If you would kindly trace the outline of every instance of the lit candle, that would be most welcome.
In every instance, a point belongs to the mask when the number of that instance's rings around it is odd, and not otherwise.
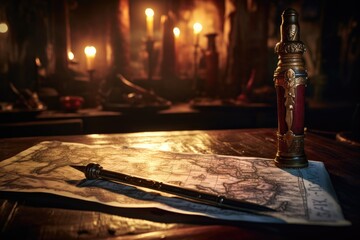
[[[70,61],[74,60],[74,56],[73,52],[69,51],[68,54],[68,58]]]
[[[178,39],[180,35],[180,29],[178,27],[174,27],[173,30],[173,34],[174,32],[175,39]]]
[[[176,49],[176,52],[179,47],[179,45],[178,47],[179,43],[180,33],[181,33],[179,28],[178,27],[174,27],[173,30],[174,37],[175,41],[175,51]]]
[[[181,33],[179,28],[178,27],[174,27],[173,30],[174,37],[175,43],[174,42],[175,48],[175,72],[179,72],[179,43],[180,33]]]
[[[199,43],[199,35],[203,28],[201,24],[197,22],[193,25],[193,29],[195,37],[195,45],[198,45]]]
[[[152,39],[153,35],[153,25],[154,17],[154,13],[153,9],[149,8],[148,7],[145,11],[146,16],[147,30],[147,37],[148,39]]]
[[[0,24],[0,33],[6,33],[8,30],[8,25],[6,23],[2,22]]]
[[[96,53],[96,48],[92,46],[86,46],[84,50],[86,56],[87,70],[89,71],[94,70],[94,61]]]

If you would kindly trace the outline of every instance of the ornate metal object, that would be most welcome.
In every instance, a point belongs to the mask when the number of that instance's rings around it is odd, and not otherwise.
[[[249,202],[225,197],[226,196],[217,195],[192,189],[180,187],[177,186],[135,176],[128,175],[121,173],[105,170],[98,164],[90,163],[86,166],[70,166],[84,173],[87,179],[96,179],[100,178],[108,180],[112,180],[124,183],[130,185],[143,187],[159,191],[170,193],[187,200],[218,207],[227,209],[244,211],[254,213],[266,212],[270,211],[272,212],[276,211],[276,210],[257,204]]]
[[[305,89],[307,82],[307,73],[302,55],[306,51],[306,47],[300,40],[300,30],[298,22],[298,15],[295,10],[288,8],[282,14],[282,23],[280,27],[281,41],[275,45],[275,51],[278,55],[278,64],[274,74],[274,81],[277,94],[278,124],[278,146],[275,163],[278,167],[293,168],[301,168],[309,166],[304,150],[304,117],[305,95]]]

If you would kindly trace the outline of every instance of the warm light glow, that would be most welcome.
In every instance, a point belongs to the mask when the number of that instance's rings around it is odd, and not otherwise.
[[[105,138],[105,136],[100,134],[90,134],[86,137],[88,137],[96,139]]]
[[[199,34],[202,30],[203,28],[201,24],[197,22],[193,25],[194,34]]]
[[[68,59],[70,60],[74,60],[74,55],[70,50],[68,53]]]
[[[101,134],[89,134],[91,135],[86,135],[86,137],[91,139],[91,143],[93,144],[100,145],[107,145],[111,144],[108,139],[107,139],[105,135]]]
[[[173,31],[175,38],[179,38],[180,34],[180,29],[178,27],[174,27],[173,30]]]
[[[35,60],[35,62],[36,66],[40,67],[41,65],[41,63],[40,58],[36,57]]]
[[[197,47],[199,44],[199,35],[203,28],[201,24],[197,22],[193,25],[193,27],[195,38],[195,46]]]
[[[162,143],[137,143],[133,144],[133,147],[137,148],[154,149],[164,151],[171,151],[171,147],[169,143],[164,142]]]
[[[96,48],[92,46],[86,46],[84,50],[86,57],[87,70],[92,71],[90,70],[94,70],[94,61],[96,53]]]
[[[151,39],[153,36],[154,14],[154,13],[153,9],[149,8],[148,7],[145,11],[146,17],[147,36],[148,39]]]
[[[94,57],[96,54],[96,48],[92,46],[86,46],[84,50],[85,53],[87,57]]]
[[[154,12],[153,9],[149,8],[148,7],[145,11],[146,16],[149,17],[153,17],[154,16]]]
[[[0,23],[0,33],[6,33],[8,31],[8,27],[6,23]]]
[[[179,28],[178,27],[174,27],[173,30],[174,37],[175,53],[175,70],[174,68],[176,75],[178,71],[179,62],[179,58],[180,42],[180,33],[181,33]]]

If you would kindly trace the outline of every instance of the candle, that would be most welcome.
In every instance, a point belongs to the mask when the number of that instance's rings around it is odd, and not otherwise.
[[[173,34],[174,32],[175,39],[178,39],[180,35],[180,29],[178,27],[174,27],[173,30]]]
[[[2,22],[0,24],[0,33],[6,33],[8,30],[8,25],[6,23]]]
[[[175,53],[178,51],[179,46],[180,30],[178,27],[174,27],[173,30],[174,37]]]
[[[68,54],[68,58],[70,61],[74,60],[74,56],[73,52],[69,51]]]
[[[193,25],[193,29],[195,37],[195,45],[197,46],[199,43],[199,35],[203,28],[201,24],[197,22]]]
[[[94,61],[96,53],[96,48],[92,46],[86,46],[84,50],[86,57],[87,70],[90,71],[94,70]]]
[[[153,9],[149,8],[148,8],[145,10],[146,18],[147,34],[147,38],[150,39],[154,38],[153,37],[153,25],[154,17],[154,13]]]
[[[174,41],[175,49],[175,72],[178,73],[179,71],[179,43],[180,33],[181,33],[179,28],[178,27],[174,27],[173,30],[174,37],[175,43]]]

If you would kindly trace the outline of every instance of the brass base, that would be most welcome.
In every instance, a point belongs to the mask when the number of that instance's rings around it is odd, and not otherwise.
[[[278,133],[278,150],[275,159],[275,166],[283,168],[304,168],[308,166],[308,162],[304,150],[304,135],[296,135],[289,131],[283,135]]]
[[[308,162],[306,157],[304,154],[303,156],[289,157],[280,156],[277,154],[274,160],[277,167],[284,168],[303,168],[308,167]]]

